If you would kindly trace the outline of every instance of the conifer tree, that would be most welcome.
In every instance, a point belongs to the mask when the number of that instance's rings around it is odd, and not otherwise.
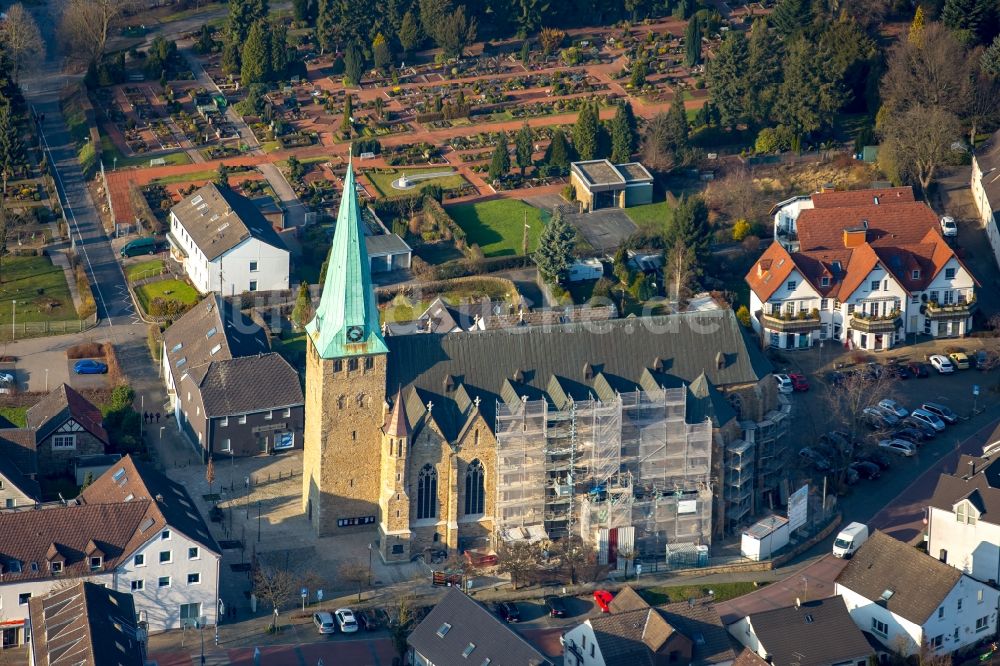
[[[564,220],[560,208],[555,208],[551,218],[540,236],[537,249],[533,257],[539,272],[545,281],[550,284],[557,284],[565,279],[573,260],[573,251],[576,245],[577,237],[575,228]]]

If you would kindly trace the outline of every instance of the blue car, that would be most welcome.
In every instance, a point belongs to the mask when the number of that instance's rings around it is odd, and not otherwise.
[[[73,367],[75,374],[104,374],[108,372],[108,367],[105,363],[89,359],[83,359],[76,362]]]

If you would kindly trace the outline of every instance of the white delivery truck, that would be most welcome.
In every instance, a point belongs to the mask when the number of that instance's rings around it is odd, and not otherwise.
[[[867,525],[857,522],[852,522],[838,534],[834,542],[832,552],[835,557],[849,559],[868,538],[869,532]]]

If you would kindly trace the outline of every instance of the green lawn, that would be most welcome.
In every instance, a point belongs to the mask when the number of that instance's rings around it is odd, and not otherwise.
[[[284,331],[281,336],[272,336],[271,343],[272,350],[283,356],[293,367],[297,367],[305,358],[307,335],[305,331]]]
[[[663,230],[669,222],[671,218],[672,205],[665,200],[661,202],[627,208],[625,210],[626,215],[641,229],[656,230]]]
[[[10,406],[6,407],[0,407],[0,417],[6,420],[15,427],[22,428],[26,428],[26,417],[27,407],[19,407]]]
[[[671,602],[685,601],[691,598],[700,598],[708,596],[709,590],[713,591],[715,601],[720,602],[729,600],[749,593],[758,588],[753,582],[733,582],[731,583],[719,583],[703,586],[690,585],[686,586],[665,586],[653,587],[640,591],[640,595],[649,603],[655,605]]]
[[[414,192],[426,185],[435,184],[440,185],[444,190],[459,188],[467,184],[466,179],[456,172],[454,175],[417,181],[413,190],[398,190],[392,187],[392,182],[396,180],[405,174],[409,176],[424,173],[437,173],[451,171],[451,167],[444,165],[440,167],[416,169],[398,169],[391,173],[377,173],[370,171],[365,174],[383,197],[389,197],[404,196]]]
[[[549,220],[549,214],[515,199],[499,199],[478,203],[449,206],[447,210],[460,227],[466,232],[469,245],[478,244],[486,257],[507,256],[522,254],[525,219],[529,227],[529,252],[533,252],[536,247],[544,225]]]
[[[179,151],[151,156],[147,155],[138,155],[130,157],[124,156],[108,135],[102,135],[101,140],[102,152],[106,170],[116,169],[136,167],[143,168],[149,167],[152,159],[164,159],[168,166],[191,164],[191,160],[185,151]]]
[[[153,179],[150,183],[164,185],[169,184],[182,183],[186,183],[190,181],[203,180],[214,180],[217,174],[216,170],[208,170],[179,174]]]
[[[17,322],[28,322],[77,319],[77,315],[62,268],[53,265],[46,256],[10,256],[4,258],[0,267],[0,321],[11,322],[13,301],[17,301],[14,315]]]
[[[168,300],[177,300],[184,304],[195,304],[199,298],[197,291],[188,283],[174,279],[168,279],[140,286],[136,289],[136,293],[144,309],[148,311],[150,302],[158,296]]]
[[[152,259],[126,265],[124,269],[126,277],[130,282],[158,275],[163,271],[164,263],[162,259]]]

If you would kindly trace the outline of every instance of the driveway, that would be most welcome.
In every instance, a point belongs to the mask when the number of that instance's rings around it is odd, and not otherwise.
[[[286,212],[286,227],[292,228],[305,226],[306,209],[295,193],[293,189],[278,167],[271,163],[262,163],[256,168],[262,173],[277,195]]]
[[[567,203],[558,193],[523,198],[525,203],[550,212],[557,207],[562,211],[564,219],[575,227],[583,237],[594,249],[612,253],[630,236],[637,230],[637,226],[622,209],[604,209],[587,213],[578,213],[576,205]]]

